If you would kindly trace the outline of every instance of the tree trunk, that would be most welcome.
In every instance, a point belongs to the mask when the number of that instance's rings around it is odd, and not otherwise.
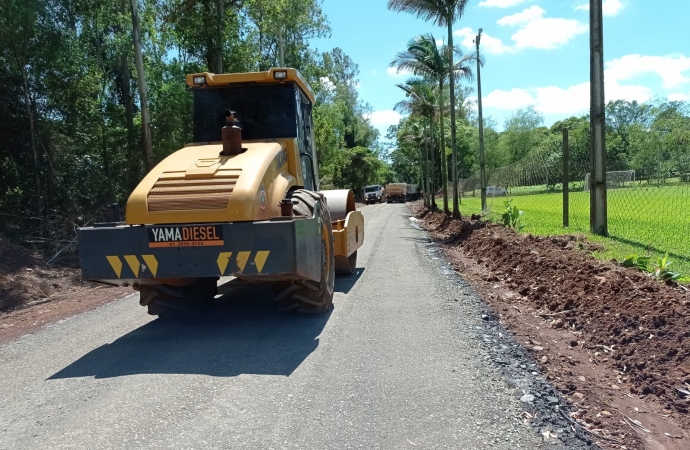
[[[426,174],[423,154],[424,154],[422,147],[420,143],[419,152],[420,178],[420,185],[423,192],[423,200],[425,207],[428,203],[427,200],[427,195],[428,195],[426,187]]]
[[[428,143],[427,125],[424,123],[423,135],[424,139],[425,157],[425,165],[427,174],[426,181],[425,191],[427,192],[426,199],[427,199],[426,204],[427,208],[432,209],[432,183],[431,181],[432,175],[429,164],[430,155]]]
[[[131,8],[133,28],[133,35],[135,54],[135,61],[137,73],[141,107],[142,115],[142,122],[144,138],[144,159],[147,171],[150,171],[155,166],[152,148],[152,143],[148,108],[146,88],[144,70],[142,53],[139,30],[139,24],[137,0],[131,0]]]
[[[136,133],[134,123],[134,113],[133,102],[130,83],[130,75],[127,55],[123,53],[120,58],[121,86],[122,98],[122,102],[125,109],[125,118],[127,133],[127,153],[129,166],[128,183],[128,189],[133,189],[138,181],[139,178],[140,166],[137,162],[137,144]]]
[[[445,153],[445,139],[444,116],[443,84],[443,81],[439,81],[439,101],[440,123],[440,164],[442,173],[443,193],[443,209],[444,213],[450,213],[448,199],[448,180],[447,159]]]
[[[24,67],[22,66],[20,70],[23,79],[24,97],[28,120],[29,124],[30,142],[34,166],[34,178],[37,217],[41,217],[42,211],[40,172],[38,152],[38,148],[36,139],[34,118],[31,104],[28,81]]]
[[[448,19],[448,45],[450,69],[449,74],[450,102],[451,137],[452,159],[453,202],[453,217],[460,217],[458,191],[457,160],[457,149],[455,111],[455,84],[454,69],[453,46],[452,22]]]
[[[435,158],[436,150],[435,152],[434,127],[434,122],[432,117],[430,117],[429,120],[430,135],[431,151],[431,171],[432,175],[431,177],[432,210],[436,210],[437,208],[435,200],[435,196],[437,189],[436,184],[437,176]]]
[[[216,60],[215,73],[219,74],[223,74],[223,59],[224,37],[223,29],[224,17],[224,0],[217,0],[217,49]]]
[[[101,93],[100,97],[101,103],[101,154],[103,157],[103,167],[105,171],[105,180],[108,187],[108,195],[111,201],[116,201],[115,190],[115,181],[113,178],[112,166],[110,160],[110,152],[108,149],[108,141],[105,132],[107,126],[105,118],[105,108],[103,104],[105,100],[105,93],[108,82],[106,78],[107,74],[103,60],[101,60],[101,66],[103,69],[103,79],[101,85]],[[97,44],[98,55],[102,55],[100,44],[100,39],[98,39]]]
[[[285,67],[284,56],[284,42],[283,31],[282,26],[279,31],[279,67]]]
[[[120,78],[122,98],[122,103],[125,109],[125,123],[127,131],[127,156],[129,165],[127,190],[133,189],[139,181],[139,166],[136,155],[137,151],[137,144],[136,133],[134,123],[134,112],[132,95],[130,82],[131,82],[128,56],[127,51],[123,51],[120,56]],[[125,17],[127,10],[125,0],[121,0],[119,6],[119,12]],[[124,31],[119,29],[120,32]]]

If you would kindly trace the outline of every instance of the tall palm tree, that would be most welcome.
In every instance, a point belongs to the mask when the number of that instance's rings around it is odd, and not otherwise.
[[[444,120],[446,109],[444,100],[445,84],[449,80],[450,68],[449,60],[445,57],[448,49],[444,46],[439,46],[431,33],[415,37],[408,42],[406,50],[396,54],[390,65],[400,70],[407,70],[417,75],[425,76],[434,80],[438,83],[438,105],[440,128],[440,158],[442,175],[444,212],[449,213],[448,196],[448,176],[447,161],[445,153],[445,133]],[[456,47],[455,52],[459,57],[459,61],[455,63],[454,77],[459,78],[470,79],[472,75],[472,69],[470,63],[476,60],[475,54],[465,55]]]
[[[397,53],[389,65],[400,70],[410,71],[416,75],[424,76],[435,80],[438,84],[438,100],[439,116],[441,127],[441,149],[441,166],[443,189],[443,211],[448,213],[448,172],[445,166],[445,135],[443,123],[443,119],[445,108],[443,100],[443,86],[448,77],[449,69],[448,60],[444,57],[443,52],[436,44],[436,38],[430,33],[412,38],[407,44],[407,50]]]
[[[406,99],[396,104],[394,108],[397,111],[409,113],[411,116],[421,118],[424,124],[425,136],[427,128],[429,131],[429,139],[425,139],[425,146],[427,150],[427,160],[429,160],[429,151],[428,144],[431,143],[433,147],[434,139],[433,133],[434,125],[434,121],[437,111],[437,102],[436,93],[433,86],[426,80],[422,78],[412,78],[407,80],[404,84],[399,84],[396,86],[406,93]],[[431,192],[431,205],[427,205],[432,209],[436,209],[434,197],[436,191],[435,178],[436,173],[434,151],[432,147],[430,155],[431,167],[427,172],[430,186],[427,190]]]
[[[428,184],[427,165],[425,162],[425,154],[424,149],[426,137],[423,129],[418,122],[412,122],[404,134],[399,139],[404,142],[408,142],[412,144],[418,149],[420,173],[420,184],[425,196],[423,197],[425,206],[429,207],[430,205],[428,194],[429,189]]]
[[[448,60],[444,57],[443,49],[439,50],[434,37],[431,33],[415,37],[408,42],[406,50],[396,54],[390,65],[400,70],[410,71],[416,75],[424,76],[434,80],[438,83],[438,106],[440,125],[440,169],[442,173],[443,207],[444,212],[449,212],[447,187],[448,181],[445,157],[445,141],[444,114],[445,108],[443,96],[444,84],[448,78],[449,70]]]
[[[453,59],[453,42],[452,27],[455,22],[462,17],[468,0],[388,0],[388,9],[398,12],[408,12],[426,21],[431,21],[434,25],[447,27],[448,33],[448,58],[451,68],[455,66]],[[457,147],[455,113],[455,80],[454,73],[450,69],[449,74],[450,100],[451,126],[451,139],[453,174],[454,185],[457,186],[458,179],[457,174]],[[459,216],[459,202],[457,189],[453,189],[453,216]]]

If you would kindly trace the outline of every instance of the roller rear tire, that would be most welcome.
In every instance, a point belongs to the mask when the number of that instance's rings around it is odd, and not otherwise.
[[[276,294],[275,301],[278,308],[286,311],[295,310],[308,313],[324,313],[329,311],[332,305],[334,290],[335,270],[336,266],[334,254],[334,243],[330,213],[324,197],[314,192],[306,190],[297,190],[292,195],[292,200],[297,200],[293,208],[294,214],[304,217],[312,217],[317,207],[321,218],[321,236],[322,240],[321,263],[321,276],[319,282],[308,280],[298,280],[275,283],[273,289]]]

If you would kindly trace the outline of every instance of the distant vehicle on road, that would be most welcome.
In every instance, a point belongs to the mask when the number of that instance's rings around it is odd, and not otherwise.
[[[416,184],[407,184],[407,195],[406,197],[407,201],[414,201],[419,199],[421,194],[420,193]]]
[[[386,203],[398,202],[405,203],[407,199],[407,184],[403,183],[393,183],[385,185],[386,197]]]
[[[377,185],[372,185],[364,188],[364,204],[377,203],[377,202],[381,203],[385,200],[385,191],[383,186]]]
[[[487,197],[506,196],[507,196],[507,191],[505,188],[501,188],[496,186],[487,186],[486,191],[486,193]]]

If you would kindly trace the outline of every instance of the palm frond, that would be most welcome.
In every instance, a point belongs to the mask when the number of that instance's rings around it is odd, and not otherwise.
[[[434,25],[444,27],[448,26],[448,23],[453,24],[457,20],[461,18],[469,0],[389,0],[387,6],[392,11],[409,13],[426,22],[431,21]]]
[[[389,66],[395,67],[399,70],[409,71],[416,75],[442,82],[448,78],[449,66],[446,56],[445,47],[439,48],[434,37],[430,32],[423,35],[417,36],[409,41],[406,50],[396,54]]]
[[[454,72],[456,79],[470,82],[474,81],[474,75],[473,68],[477,61],[477,53],[473,52],[465,55],[459,48],[456,48],[454,53],[460,58],[454,61]]]
[[[389,0],[387,5],[388,9],[398,12],[406,12],[414,15],[418,18],[427,22],[431,21],[434,25],[443,26],[447,24],[446,19],[448,15],[447,0]]]

